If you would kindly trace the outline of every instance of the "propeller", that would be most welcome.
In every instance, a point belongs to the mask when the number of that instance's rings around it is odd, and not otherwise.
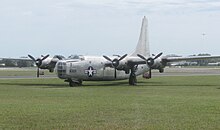
[[[56,58],[60,60],[62,60],[66,58],[60,55],[56,55],[52,58]]]
[[[151,72],[152,68],[152,67],[154,64],[154,60],[160,57],[163,53],[162,52],[158,54],[154,57],[155,58],[149,57],[148,59],[143,56],[139,54],[136,55],[147,62],[146,63],[150,66],[148,67],[150,67],[149,74],[150,79],[152,74]]]
[[[34,61],[37,67],[37,77],[39,77],[39,69],[42,64],[43,60],[44,60],[49,57],[49,53],[48,55],[41,57],[43,58],[39,58],[35,59],[33,56],[29,55],[27,56]]]
[[[113,60],[108,57],[104,55],[103,56],[104,58],[112,63],[112,67],[113,65],[115,72],[114,70],[114,74],[115,80],[117,76],[116,71],[116,69],[119,65],[120,61],[124,59],[127,55],[126,53],[125,55],[124,55],[118,59],[117,58],[113,59]]]
[[[154,60],[160,57],[163,53],[162,52],[160,53],[154,57]]]

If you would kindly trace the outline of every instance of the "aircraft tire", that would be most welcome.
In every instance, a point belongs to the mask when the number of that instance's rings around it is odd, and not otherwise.
[[[131,75],[129,78],[129,85],[136,85],[137,81],[136,76],[135,75]]]
[[[82,86],[82,81],[80,80],[79,82],[69,81],[69,86],[72,87]]]
[[[164,69],[159,69],[159,72],[162,73],[164,72]]]

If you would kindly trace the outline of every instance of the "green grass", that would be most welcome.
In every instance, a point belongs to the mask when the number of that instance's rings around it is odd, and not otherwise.
[[[185,77],[182,76],[178,77],[156,77],[150,80],[138,79],[139,82],[138,86],[131,86],[127,85],[127,81],[105,82],[84,82],[84,86],[71,88],[61,80],[57,79],[33,79],[5,80],[0,80],[0,129],[66,129],[86,129],[84,130],[92,129],[96,130],[111,129],[129,129],[148,129],[193,129],[205,129],[203,130],[211,129],[215,130],[220,128],[220,76],[199,76]]]

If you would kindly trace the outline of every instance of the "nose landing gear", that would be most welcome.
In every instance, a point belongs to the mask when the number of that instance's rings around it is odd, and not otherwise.
[[[69,82],[69,86],[72,87],[82,86],[82,80],[78,80],[68,79],[66,80],[65,81],[65,82]]]

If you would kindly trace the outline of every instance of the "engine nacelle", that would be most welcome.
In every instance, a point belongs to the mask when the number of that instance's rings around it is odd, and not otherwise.
[[[159,58],[155,60],[154,63],[151,68],[154,69],[160,70],[158,71],[161,73],[163,73],[164,72],[165,64],[164,65],[161,58]]]

